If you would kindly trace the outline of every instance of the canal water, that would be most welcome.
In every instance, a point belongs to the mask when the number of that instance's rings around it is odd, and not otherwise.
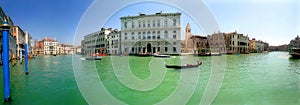
[[[100,61],[90,61],[82,60],[80,55],[44,56],[40,56],[29,61],[29,75],[25,75],[24,63],[16,62],[16,66],[11,66],[11,91],[13,102],[3,104],[22,105],[54,105],[67,104],[74,105],[97,104],[97,102],[104,102],[100,104],[128,104],[143,105],[161,103],[159,104],[182,103],[192,105],[202,103],[211,99],[211,104],[216,105],[262,105],[300,105],[300,59],[291,59],[287,52],[271,52],[269,53],[263,53],[240,55],[227,55],[211,57],[177,56],[173,56],[169,58],[139,57],[129,56],[118,56],[105,57]],[[198,68],[193,68],[178,70],[166,68],[163,65],[170,64],[183,65],[189,63],[196,63],[199,59],[204,63]],[[2,69],[0,74],[0,90],[3,90]],[[3,99],[3,91],[0,91],[0,99]],[[107,97],[111,98],[116,102],[111,102]],[[215,81],[211,82],[215,77],[218,82]],[[131,72],[135,78],[130,77]],[[215,72],[218,76],[212,76]],[[216,69],[225,71],[214,71]]]

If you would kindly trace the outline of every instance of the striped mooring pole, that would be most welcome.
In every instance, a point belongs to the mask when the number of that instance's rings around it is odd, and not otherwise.
[[[12,100],[10,92],[10,75],[9,60],[10,56],[9,58],[9,31],[10,27],[7,21],[5,19],[2,25],[1,24],[2,34],[2,45],[3,61],[3,72],[4,94],[4,101],[6,102],[10,102]]]

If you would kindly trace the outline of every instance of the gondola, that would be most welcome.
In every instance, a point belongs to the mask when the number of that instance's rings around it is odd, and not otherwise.
[[[203,63],[201,61],[197,61],[197,64],[193,64],[179,65],[165,65],[167,69],[168,68],[180,69],[187,68],[194,68],[199,66]]]

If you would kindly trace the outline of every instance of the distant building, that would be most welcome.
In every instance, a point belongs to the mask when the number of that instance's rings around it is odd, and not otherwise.
[[[183,43],[182,48],[183,46],[182,51],[182,53],[195,53],[196,51],[194,50],[196,50],[194,46],[192,36],[193,36],[191,32],[191,28],[189,23],[188,23],[185,30],[185,40],[184,38]]]
[[[225,33],[217,32],[219,33],[215,33],[211,35],[208,35],[207,38],[210,50],[210,52],[215,53],[215,52],[222,53],[226,53],[226,46],[224,37]]]
[[[237,31],[233,32],[232,32],[224,34],[224,37],[226,41],[226,47],[227,53],[249,53],[249,37],[247,36],[242,35],[244,34],[237,33]]]
[[[107,52],[107,40],[109,33],[113,30],[110,28],[101,28],[101,30],[87,35],[85,37],[84,35],[84,40],[82,41],[83,53],[84,54],[93,54],[97,53],[106,54]]]
[[[57,41],[50,38],[47,38],[46,36],[46,38],[42,40],[37,42],[37,39],[35,42],[34,50],[35,54],[38,54],[51,55],[57,54]]]
[[[284,45],[274,46],[269,46],[269,51],[286,51],[287,52],[289,48],[289,45],[285,44]]]
[[[207,37],[198,35],[195,35],[191,37],[193,44],[194,54],[205,54],[210,52],[210,50],[208,42]]]
[[[165,54],[180,54],[181,52],[181,25],[180,21],[181,17],[181,13],[166,13],[158,12],[160,13],[145,15],[147,14],[140,14],[137,16],[125,16],[120,18],[121,20],[121,53],[124,54],[130,54],[147,53],[152,54],[156,53]]]
[[[264,51],[267,51],[267,43],[264,42],[260,40],[255,40],[255,38],[252,38],[252,40],[250,40],[250,46],[249,44],[250,50],[250,52],[253,53],[260,53]]]
[[[80,54],[81,56],[82,52],[82,46],[78,46],[74,48],[76,49],[74,50],[76,54]]]
[[[117,55],[121,54],[121,48],[120,41],[121,43],[120,38],[120,31],[116,30],[118,29],[113,29],[115,30],[111,31],[107,37],[107,45],[108,43],[107,48],[107,53],[113,55]]]
[[[44,55],[50,55],[57,54],[57,47],[56,49],[57,45],[57,41],[50,38],[46,38],[43,40],[44,44]]]
[[[207,42],[207,37],[198,35],[193,35],[191,29],[189,22],[186,27],[185,32],[186,33],[185,38],[182,43],[182,53],[187,53],[200,54],[204,54],[210,51],[209,49],[208,40]]]

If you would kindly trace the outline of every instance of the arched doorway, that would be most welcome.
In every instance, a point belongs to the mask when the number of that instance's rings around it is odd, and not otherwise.
[[[149,42],[147,45],[147,53],[151,53],[151,44]]]

